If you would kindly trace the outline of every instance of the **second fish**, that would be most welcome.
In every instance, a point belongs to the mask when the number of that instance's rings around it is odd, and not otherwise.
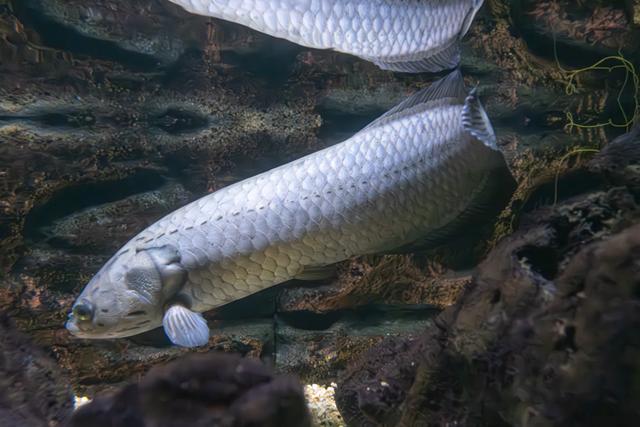
[[[261,32],[311,48],[330,49],[354,55],[374,63],[383,69],[404,72],[435,72],[456,67],[460,60],[460,39],[465,35],[484,0],[169,0],[193,13],[222,19],[244,25]]]

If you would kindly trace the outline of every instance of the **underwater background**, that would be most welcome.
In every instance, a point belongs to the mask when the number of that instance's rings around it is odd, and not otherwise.
[[[155,396],[181,404],[161,416],[186,422],[179,384],[165,385],[184,373],[158,372],[137,389],[121,388],[138,380],[152,367],[190,353],[226,352],[261,359],[268,367],[248,365],[256,384],[271,384],[262,394],[269,403],[255,410],[258,418],[271,407],[281,408],[272,422],[218,425],[292,425],[415,426],[440,425],[535,426],[633,425],[640,415],[640,338],[640,136],[627,135],[640,112],[640,0],[487,0],[464,40],[461,67],[469,88],[476,84],[517,187],[499,215],[465,230],[436,249],[405,254],[357,257],[339,264],[337,278],[318,282],[287,282],[205,314],[213,332],[207,347],[191,350],[172,346],[160,329],[126,339],[97,341],[75,339],[63,328],[72,303],[89,279],[133,235],[180,206],[225,186],[347,139],[404,98],[446,74],[405,74],[386,71],[355,57],[335,52],[309,49],[225,21],[193,15],[165,0],[0,0],[0,359],[0,425],[65,425],[75,395],[93,398],[107,391],[122,390],[116,403],[104,399],[101,411],[123,412],[124,402]],[[299,384],[282,374],[292,374],[304,384],[336,384],[336,402],[341,414],[307,420]],[[215,361],[191,359],[195,370],[233,369],[246,361],[218,355]],[[233,387],[253,389],[255,382],[232,379]],[[256,414],[235,408],[233,414]]]

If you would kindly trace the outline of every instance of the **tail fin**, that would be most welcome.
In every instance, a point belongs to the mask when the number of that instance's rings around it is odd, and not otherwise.
[[[477,95],[477,88],[474,88],[470,93],[465,100],[465,104],[463,108],[462,118],[464,129],[488,147],[495,150],[499,150],[497,144],[497,139],[492,125],[488,116]]]

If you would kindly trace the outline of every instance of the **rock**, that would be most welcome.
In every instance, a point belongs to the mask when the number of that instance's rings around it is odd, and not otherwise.
[[[172,346],[160,328],[127,340],[115,341],[92,341],[71,339],[65,334],[49,344],[56,350],[59,365],[69,371],[74,380],[74,388],[76,393],[92,397],[102,390],[111,390],[131,378],[146,373],[153,365],[174,360],[193,351],[188,349]],[[233,353],[254,358],[273,358],[270,346],[273,341],[273,326],[269,320],[251,319],[243,321],[212,322],[213,336],[206,346],[196,349],[197,353],[206,353],[214,351]],[[45,341],[47,336],[38,339]]]
[[[198,49],[207,51],[209,60],[220,62],[220,52],[237,49],[248,51],[261,47],[259,43],[263,39],[245,31],[227,31],[227,25],[221,22],[190,14],[170,2],[154,0],[135,0],[128,2],[113,2],[97,0],[88,3],[80,1],[62,1],[24,0],[15,5],[17,14],[51,41],[55,48],[67,49],[79,56],[92,55],[105,59],[113,60],[130,66],[148,70],[161,66],[171,66],[191,50]],[[94,51],[93,47],[99,47],[100,51]]]
[[[637,298],[638,256],[640,249],[640,225],[629,226],[640,221],[640,208],[624,188],[588,195],[531,213],[513,236],[504,239],[478,268],[471,286],[454,306],[444,310],[417,340],[394,338],[383,341],[350,367],[339,382],[336,397],[338,407],[349,426],[466,424],[471,425],[518,425],[524,422],[534,425],[623,425],[638,416],[637,391],[631,383],[624,380],[640,372],[639,360],[640,344],[634,331],[640,321]]]
[[[18,332],[8,316],[0,312],[0,396],[0,425],[20,427],[44,427],[63,426],[71,413],[73,398],[68,381],[62,374],[60,369],[52,358],[32,343],[30,339],[22,333]]]
[[[326,387],[316,384],[305,385],[305,395],[312,419],[312,425],[319,427],[344,427],[345,425],[335,404],[334,393],[335,382]]]
[[[281,372],[296,374],[306,383],[328,383],[335,380],[341,371],[362,353],[388,336],[400,336],[410,339],[416,336],[428,325],[432,323],[434,316],[440,311],[434,307],[401,305],[396,307],[382,305],[363,307],[359,309],[331,311],[320,315],[302,311],[279,314],[275,328],[275,367]]]
[[[640,122],[632,131],[617,138],[605,147],[589,162],[588,166],[589,170],[604,175],[613,185],[622,185],[626,186],[636,195],[640,195]]]
[[[211,353],[204,355],[190,355],[165,365],[155,367],[137,384],[127,386],[114,394],[102,396],[77,410],[69,423],[69,427],[94,426],[126,427],[130,426],[165,427],[189,425],[194,426],[263,427],[285,427],[289,426],[306,427],[311,425],[302,387],[293,377],[275,375],[257,360],[242,358],[236,355]]]
[[[44,238],[50,246],[61,248],[68,248],[75,251],[80,250],[87,252],[93,251],[98,252],[116,251],[120,246],[120,242],[125,241],[130,237],[130,230],[145,228],[161,217],[164,212],[176,209],[188,203],[193,197],[181,184],[169,182],[154,190],[134,194],[116,201],[79,210],[60,218],[54,219],[51,210],[51,204],[47,204],[38,211],[34,210],[30,220],[26,225],[26,232],[34,238]],[[104,236],[110,236],[114,239],[108,242],[104,240]]]
[[[630,16],[632,21],[636,26],[640,26],[640,1],[638,0],[626,0],[626,1],[629,11]]]

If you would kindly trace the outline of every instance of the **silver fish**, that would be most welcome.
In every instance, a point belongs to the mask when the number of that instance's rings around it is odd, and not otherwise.
[[[460,41],[465,35],[484,0],[170,0],[190,12],[222,19],[244,25],[258,31],[308,47],[322,49],[330,49],[354,55],[377,64],[382,69],[404,72],[435,72],[456,67],[460,59]]]
[[[385,252],[397,248],[428,243],[458,226],[464,219],[477,214],[494,184],[495,170],[505,170],[504,158],[497,148],[495,135],[490,122],[474,90],[467,94],[461,74],[457,71],[412,96],[346,141],[219,190],[173,212],[141,232],[116,253],[87,285],[75,303],[66,327],[75,335],[86,338],[106,338],[130,336],[162,325],[172,342],[181,346],[198,346],[208,342],[209,329],[201,313],[294,278],[312,279],[321,275],[323,267],[357,255]]]

